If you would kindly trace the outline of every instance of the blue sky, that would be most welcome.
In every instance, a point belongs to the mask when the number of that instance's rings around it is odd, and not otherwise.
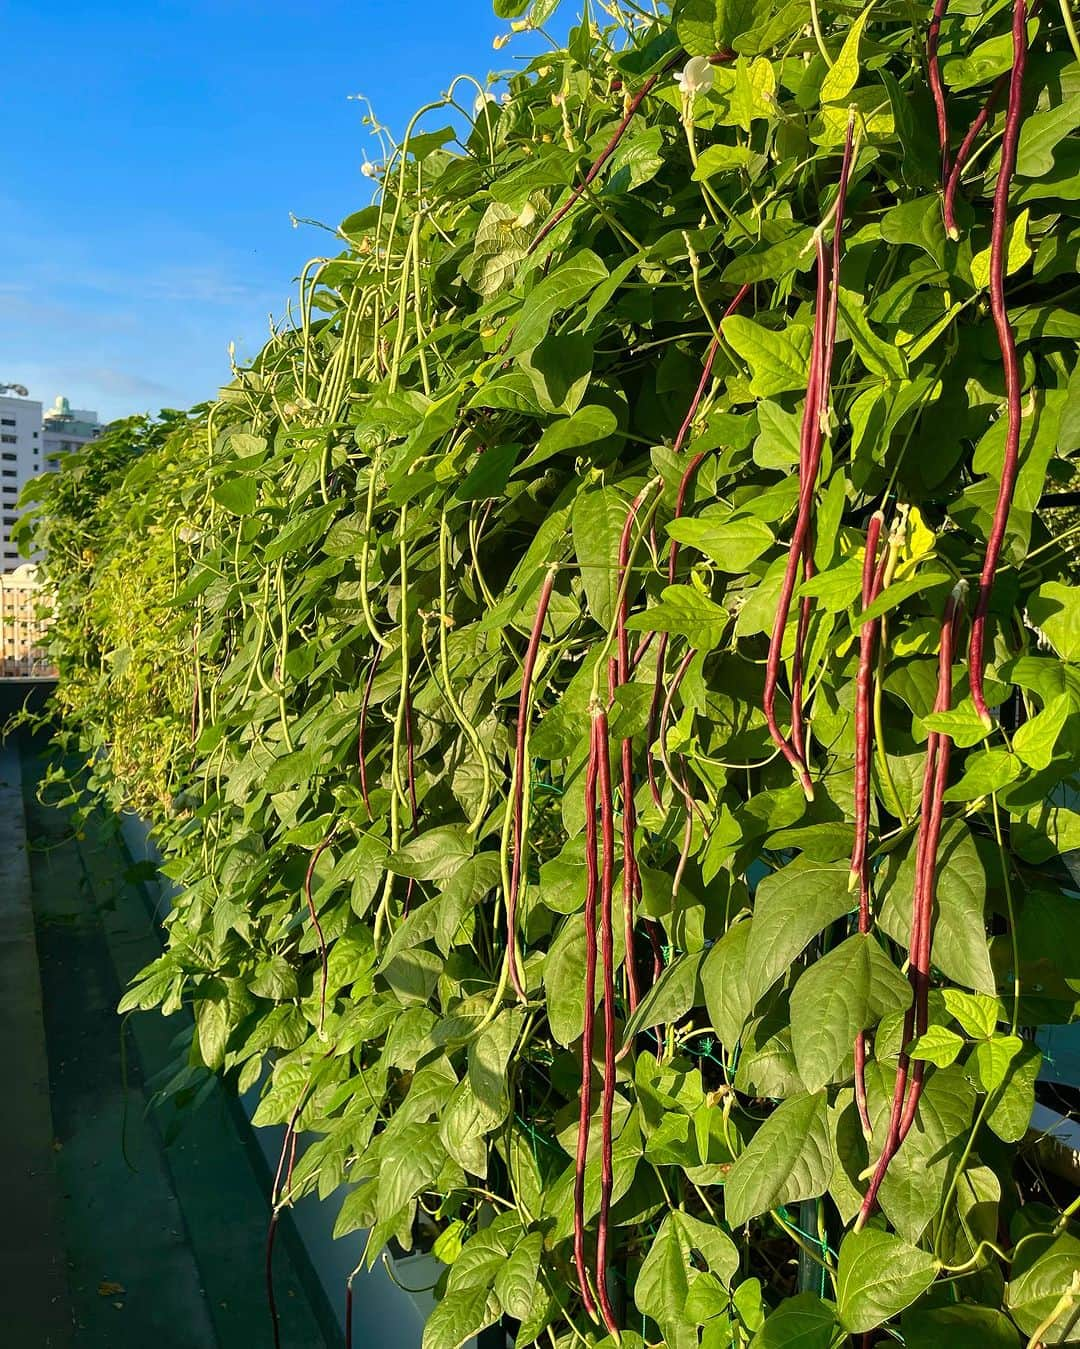
[[[518,37],[497,53],[491,41],[508,26],[495,18],[489,0],[225,0],[0,0],[5,69],[0,89],[3,168],[0,177],[0,382],[23,382],[46,404],[60,393],[108,418],[167,405],[184,407],[207,397],[228,377],[227,343],[251,355],[265,340],[268,312],[281,313],[301,265],[329,243],[319,230],[291,225],[290,212],[334,224],[371,197],[359,165],[379,153],[350,94],[369,95],[382,121],[399,135],[414,109],[444,91],[455,74],[506,70],[540,40]]]

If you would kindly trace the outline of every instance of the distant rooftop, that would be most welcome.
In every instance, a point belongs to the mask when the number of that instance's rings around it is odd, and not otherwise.
[[[55,400],[53,406],[43,413],[43,420],[47,423],[67,423],[74,422],[85,423],[91,426],[99,426],[98,415],[96,411],[81,409],[72,409],[68,399],[62,395],[58,395]]]

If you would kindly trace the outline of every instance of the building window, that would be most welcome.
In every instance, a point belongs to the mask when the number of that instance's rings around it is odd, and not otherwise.
[[[5,526],[13,526],[17,524],[18,520],[17,516],[11,515],[12,516],[6,515],[3,518],[3,522]]]
[[[4,418],[0,418],[0,425],[9,426],[15,426],[17,421],[13,418]]]
[[[0,455],[0,459],[11,462],[17,462],[17,455],[10,452],[4,452]]]
[[[0,438],[4,444],[17,444],[17,439],[16,435],[4,434]]]
[[[6,468],[2,470],[2,477],[13,478],[17,477],[17,470]]]

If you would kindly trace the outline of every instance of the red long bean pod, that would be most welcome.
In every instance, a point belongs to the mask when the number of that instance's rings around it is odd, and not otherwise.
[[[763,708],[771,738],[797,774],[808,799],[813,798],[813,786],[803,758],[781,730],[776,716],[775,703],[782,660],[782,646],[795,587],[801,568],[805,566],[814,486],[819,468],[822,443],[819,414],[820,379],[819,372],[828,311],[820,302],[827,253],[820,234],[815,241],[817,252],[818,291],[810,367],[800,440],[800,488],[796,521],[791,540],[767,658]],[[801,644],[797,633],[793,673],[792,717],[794,737],[802,738],[801,688],[802,680]]]
[[[610,1211],[613,1188],[613,1149],[612,1128],[616,1073],[614,954],[612,911],[612,893],[614,881],[614,822],[608,721],[606,712],[601,708],[594,716],[597,744],[602,865],[600,895],[600,922],[604,1033],[604,1068],[601,1113],[601,1189],[597,1245],[596,1279],[602,1319],[610,1335],[618,1340],[619,1330],[610,1298],[607,1275]]]
[[[943,185],[947,182],[949,171],[949,139],[944,87],[941,76],[938,49],[941,24],[948,7],[948,0],[936,0],[928,30],[926,47],[927,53],[928,78],[934,103],[941,155],[941,176]]]
[[[592,720],[590,728],[590,747],[585,779],[586,894],[584,915],[586,947],[581,1081],[579,1103],[579,1126],[575,1160],[573,1250],[578,1283],[584,1306],[590,1317],[596,1318],[596,1306],[590,1286],[585,1251],[585,1227],[584,1204],[586,1168],[591,1116],[592,1062],[597,954],[596,928],[597,900],[600,881],[597,865],[597,784],[599,764],[597,722]]]
[[[506,922],[507,957],[511,980],[519,999],[527,1000],[517,961],[517,908],[523,864],[524,802],[526,736],[533,676],[555,578],[555,569],[549,569],[542,586],[523,666],[516,733],[515,764],[513,783],[512,864],[510,887],[507,897]]]
[[[1012,35],[1013,61],[999,171],[994,195],[991,240],[990,283],[991,308],[1004,368],[1007,404],[1006,441],[999,492],[983,565],[969,643],[969,674],[973,703],[985,725],[991,724],[984,691],[985,626],[1000,553],[1009,516],[1017,474],[1022,417],[1021,376],[1013,331],[1009,320],[1004,291],[1007,250],[1008,194],[1015,166],[1021,122],[1023,83],[1027,53],[1025,0],[1014,0]]]
[[[714,337],[708,348],[700,380],[673,445],[673,453],[680,454],[708,385],[719,346],[718,342]],[[656,724],[663,693],[665,659],[668,643],[668,633],[661,633],[659,639],[657,653],[657,676],[650,707],[646,744],[650,747],[655,738]],[[707,452],[700,452],[692,457],[680,481],[673,518],[680,518],[690,484]],[[721,321],[735,313],[751,290],[750,284],[744,284],[726,307]],[[679,542],[673,539],[670,546],[668,562],[668,585],[675,583],[679,551]],[[659,808],[661,803],[651,754],[647,752],[647,773],[651,795]],[[644,642],[635,657],[635,663],[643,652]]]
[[[357,753],[362,797],[370,818],[373,818],[367,779],[366,746],[366,732],[371,696],[375,678],[385,649],[380,645],[376,649],[371,661],[365,683],[359,718]]]
[[[920,825],[916,854],[909,947],[909,976],[913,989],[913,1000],[906,1013],[903,1028],[903,1047],[900,1053],[886,1136],[856,1222],[858,1231],[875,1211],[880,1188],[892,1159],[913,1123],[922,1088],[923,1064],[918,1059],[912,1071],[908,1050],[912,1037],[926,1030],[933,914],[934,886],[950,745],[948,737],[932,730],[928,738],[920,812]],[[962,602],[962,587],[955,588],[947,603],[941,630],[938,689],[933,711],[947,711],[951,703],[951,675],[956,620]]]
[[[998,100],[1009,84],[1009,76],[1007,72],[996,80],[983,106],[971,124],[950,166],[945,186],[943,209],[945,227],[950,238],[958,240],[960,232],[955,220],[955,201],[962,172],[970,156],[975,143],[988,121]]]
[[[855,834],[850,865],[851,878],[858,887],[859,897],[858,931],[865,934],[870,931],[870,888],[867,856],[870,798],[870,769],[872,750],[871,705],[873,682],[873,664],[878,628],[877,621],[862,624],[856,687],[855,716],[855,785],[854,800]],[[862,602],[864,610],[872,603],[883,579],[886,549],[879,564],[877,555],[883,521],[882,512],[874,512],[868,526],[862,581]],[[865,1078],[866,1036],[860,1029],[854,1041],[855,1099],[864,1135],[869,1137],[872,1132],[868,1109]]]
[[[631,1013],[637,1007],[639,995],[634,949],[635,903],[640,890],[635,848],[636,813],[634,799],[632,738],[623,738],[620,749],[621,761],[624,925],[628,1000]],[[609,673],[609,691],[613,698],[615,688],[627,682],[631,671],[628,631],[626,625],[629,612],[629,588],[627,584],[632,531],[641,506],[655,484],[651,480],[636,496],[627,513],[620,536],[617,577],[619,597],[616,630],[617,659],[614,670]]]
[[[869,915],[868,898],[863,893],[867,872],[866,858],[869,824],[871,741],[871,702],[873,679],[873,664],[878,626],[875,620],[861,624],[854,716],[855,722],[855,785],[854,808],[855,836],[850,865],[852,877],[860,890],[859,931],[869,931]],[[872,515],[868,525],[862,579],[862,603],[864,610],[874,601],[884,573],[884,553],[879,564],[878,551],[884,518],[880,510]]]
[[[951,740],[947,734],[938,732],[928,820],[922,854],[917,859],[917,878],[920,912],[918,943],[912,950],[910,972],[915,993],[915,1035],[922,1036],[927,1031],[934,899],[936,891],[936,873],[951,747]],[[942,627],[939,655],[939,678],[935,710],[941,712],[951,708],[952,665],[956,631],[964,588],[960,585],[949,598]],[[901,1120],[899,1140],[902,1144],[914,1120],[923,1085],[925,1063],[917,1059],[911,1075],[911,1081]]]
[[[805,484],[814,436],[820,434],[821,373],[828,322],[829,279],[823,260],[825,253],[823,241],[819,238],[817,242],[817,286],[815,302],[815,324],[808,377],[807,396],[800,436],[800,465],[799,469],[800,497]],[[805,732],[803,710],[803,661],[812,603],[808,595],[801,600],[792,663],[791,745],[802,763],[806,763]],[[810,529],[804,542],[802,554],[802,580],[809,580],[813,573],[813,537]],[[824,316],[824,322],[819,324],[818,315]]]
[[[800,565],[807,574],[813,567],[808,552],[814,496],[826,428],[838,307],[839,282],[846,193],[852,165],[854,122],[849,116],[836,204],[831,267],[820,229],[815,234],[818,291],[810,367],[800,440],[800,489],[797,518],[792,537],[768,653],[763,707],[771,738],[797,774],[807,799],[813,799],[813,786],[804,756],[780,729],[776,716],[775,701],[782,659],[783,641]],[[802,678],[802,646],[807,625],[801,611],[793,667],[792,717],[794,737],[803,742]],[[822,305],[822,277],[829,266],[829,298],[827,306]]]

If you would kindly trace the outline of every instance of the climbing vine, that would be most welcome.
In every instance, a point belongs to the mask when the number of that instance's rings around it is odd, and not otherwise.
[[[371,1267],[388,1242],[429,1247],[446,1263],[424,1349],[450,1349],[498,1321],[520,1346],[1002,1345],[1071,1343],[1080,1338],[1080,1248],[1071,1203],[1027,1136],[1040,1066],[1039,1027],[1073,1020],[1080,986],[1080,903],[1067,862],[1079,844],[1080,614],[1068,493],[1080,444],[1076,297],[1079,59],[1070,2],[934,5],[678,0],[673,8],[621,2],[579,21],[560,44],[488,86],[460,79],[395,141],[373,118],[375,197],[301,273],[295,310],[211,405],[161,427],[118,427],[111,471],[91,478],[96,446],[35,487],[29,526],[59,597],[60,710],[112,801],[148,811],[178,893],[165,947],[122,1004],[195,1014],[189,1066],[262,1091],[256,1122],[283,1130],[268,1254],[273,1335],[273,1238],[279,1212],[306,1193],[341,1194],[336,1232]],[[558,0],[496,0],[496,14],[542,34]],[[109,577],[170,593],[134,628],[130,596]],[[157,699],[150,722],[123,714],[129,679]]]

